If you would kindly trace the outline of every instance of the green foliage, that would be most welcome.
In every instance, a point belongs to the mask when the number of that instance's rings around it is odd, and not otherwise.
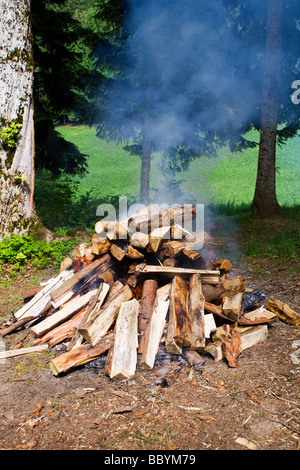
[[[0,139],[2,140],[3,146],[6,149],[14,149],[16,148],[22,126],[22,124],[17,122],[12,121],[14,120],[9,120],[8,122],[8,126],[0,130]]]
[[[49,267],[49,266],[58,267],[62,261],[76,244],[77,240],[68,239],[67,241],[53,240],[48,243],[46,241],[40,240],[36,241],[32,237],[27,235],[21,236],[12,235],[10,238],[3,239],[0,243],[0,264],[9,264],[11,267],[10,272],[13,273],[18,271],[22,268],[26,267],[30,264],[38,269]]]

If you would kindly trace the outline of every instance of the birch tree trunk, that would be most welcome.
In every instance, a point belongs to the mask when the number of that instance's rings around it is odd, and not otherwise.
[[[269,0],[268,5],[267,35],[266,42],[265,74],[264,79],[261,118],[261,126],[259,150],[257,176],[255,192],[252,207],[252,217],[263,218],[271,217],[279,213],[280,207],[277,201],[276,192],[276,145],[279,103],[279,97],[281,57],[281,28],[282,0]]]
[[[0,238],[14,234],[19,235],[27,233],[35,218],[33,203],[34,183],[34,134],[32,90],[33,84],[33,67],[32,36],[30,18],[30,0],[0,0],[0,115],[0,192],[1,196],[0,209]]]

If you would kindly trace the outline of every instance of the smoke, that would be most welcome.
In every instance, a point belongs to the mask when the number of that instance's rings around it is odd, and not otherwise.
[[[252,125],[259,129],[266,37],[267,1],[255,0],[242,1],[232,0],[127,0],[123,26],[128,38],[125,47],[118,55],[118,67],[122,58],[119,75],[107,89],[103,101],[108,111],[104,124],[105,131],[117,133],[120,138],[140,143],[147,137],[153,150],[160,150],[169,163],[169,172],[187,168],[190,161],[201,155],[215,155],[221,147],[229,142],[232,148],[242,148],[244,142],[241,137]],[[284,37],[284,48],[288,61],[285,65],[281,93],[284,97],[285,106],[291,105],[291,69],[298,61],[294,42],[295,34],[299,38],[296,19],[292,17],[297,9],[297,1],[291,0],[286,3],[284,28],[289,34]],[[175,159],[181,150],[180,159]]]

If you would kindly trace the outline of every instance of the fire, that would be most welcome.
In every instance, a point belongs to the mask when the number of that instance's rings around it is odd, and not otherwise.
[[[84,268],[86,266],[92,263],[92,260],[88,259],[84,256],[85,257],[75,257],[73,261],[72,268],[75,272],[77,272]]]

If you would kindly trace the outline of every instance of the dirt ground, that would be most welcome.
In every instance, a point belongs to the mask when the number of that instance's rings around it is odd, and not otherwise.
[[[300,450],[300,426],[299,365],[292,360],[292,354],[296,352],[295,341],[300,340],[300,329],[278,321],[268,327],[268,336],[264,341],[242,352],[238,359],[238,368],[231,368],[225,360],[216,363],[211,356],[204,356],[205,364],[196,370],[187,365],[175,362],[155,367],[152,371],[138,371],[133,378],[126,380],[110,380],[102,370],[86,367],[72,371],[64,376],[54,377],[49,368],[49,362],[53,356],[60,353],[59,348],[39,353],[0,360],[0,450],[26,449],[37,450],[128,450],[178,451],[205,450]],[[245,275],[247,287],[261,289],[267,298],[271,295],[289,304],[294,310],[299,311],[299,295],[300,277],[292,264],[286,268],[275,259],[257,261],[235,266],[236,272]],[[0,290],[1,305],[0,320],[11,319],[11,313],[23,304],[21,293],[32,286],[32,282],[51,277],[55,272],[50,269],[38,272],[28,271],[25,276],[12,281],[3,277]],[[0,344],[7,349],[31,345],[33,338],[29,332],[22,330],[1,339]]]

